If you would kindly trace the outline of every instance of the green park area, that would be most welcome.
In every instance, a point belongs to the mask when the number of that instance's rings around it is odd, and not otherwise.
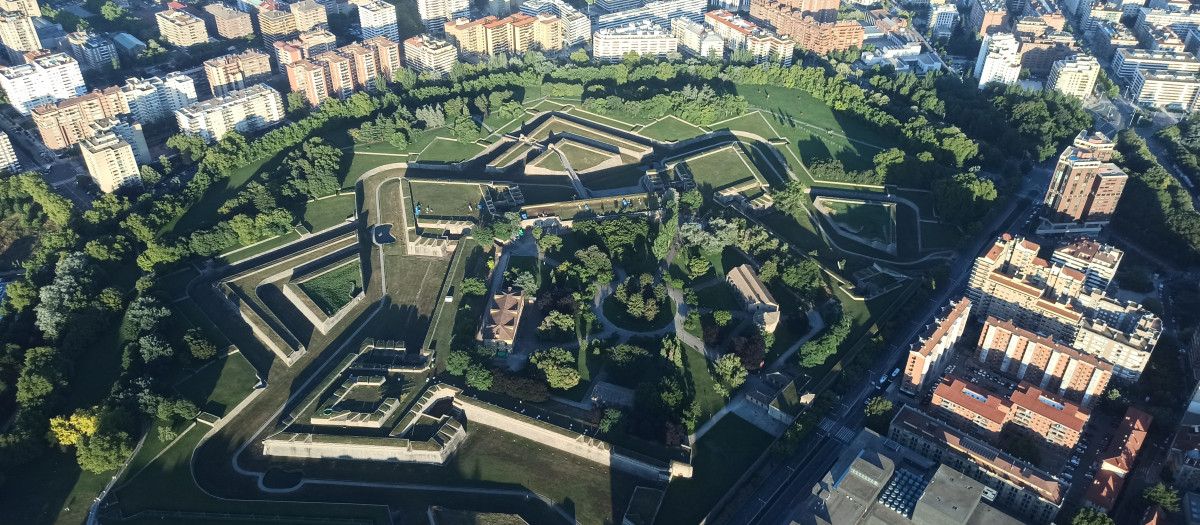
[[[895,241],[895,205],[889,203],[867,202],[853,202],[841,200],[822,199],[818,202],[831,220],[855,235],[884,243],[891,243]]]
[[[174,388],[185,398],[194,402],[200,409],[221,417],[243,400],[254,388],[259,381],[257,370],[238,352],[207,363],[203,367],[176,383]]]
[[[489,188],[485,185],[469,183],[452,183],[425,181],[413,179],[406,179],[408,187],[407,193],[414,205],[420,207],[420,217],[436,217],[477,219],[480,213],[479,206],[482,202],[484,192]]]
[[[533,166],[556,172],[565,172],[566,169],[560,157],[555,151],[547,149],[535,158],[531,164]]]
[[[637,133],[649,138],[667,142],[675,142],[699,136],[705,133],[702,129],[696,126],[671,115],[669,115],[639,129]]]
[[[758,171],[743,153],[738,145],[732,145],[713,150],[691,157],[684,161],[685,168],[690,171],[697,185],[702,188],[709,188],[714,191],[763,180]]]
[[[498,156],[492,161],[493,165],[502,168],[506,167],[520,159],[524,159],[532,148],[529,144],[516,142],[513,142]]]
[[[342,264],[313,277],[307,278],[297,283],[298,287],[328,316],[332,316],[352,300],[354,296],[361,292],[363,284],[361,264],[356,255],[353,260]]]
[[[560,141],[557,146],[567,158],[574,170],[579,171],[584,171],[592,168],[609,159],[618,155],[614,153],[605,152],[592,147],[569,141]]]
[[[693,454],[693,476],[689,479],[675,479],[670,484],[658,513],[655,523],[659,525],[689,525],[701,522],[714,505],[738,480],[746,469],[765,451],[772,440],[771,436],[735,414],[729,414],[722,418],[696,443]]]
[[[460,162],[471,158],[484,150],[483,146],[473,143],[464,143],[448,138],[439,138],[434,140],[417,154],[415,159],[419,162],[432,163],[451,163]]]

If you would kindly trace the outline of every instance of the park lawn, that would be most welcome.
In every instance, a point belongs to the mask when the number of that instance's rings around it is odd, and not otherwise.
[[[236,247],[217,256],[218,260],[225,263],[230,264],[242,261],[279,247],[300,239],[300,233],[293,229],[287,233],[261,241],[253,245],[246,247]]]
[[[649,332],[665,327],[672,321],[676,312],[676,304],[668,297],[664,304],[659,304],[659,310],[653,320],[648,321],[644,318],[634,318],[628,311],[625,306],[618,301],[615,296],[608,296],[603,303],[603,312],[608,321],[621,328],[636,332]]]
[[[756,177],[752,167],[734,146],[727,146],[702,156],[698,156],[687,159],[685,163],[690,170],[697,185],[702,187],[707,186],[714,190],[730,187],[753,181]]]
[[[891,242],[895,235],[892,207],[886,205],[870,203],[853,203],[840,201],[822,200],[822,205],[829,210],[830,219],[840,224],[847,229],[864,237],[879,240],[883,242]]]
[[[836,114],[833,109],[807,92],[800,89],[753,85],[734,85],[738,95],[745,97],[750,107],[758,108],[810,124],[824,130],[830,130],[866,142],[891,147],[896,141],[892,138],[886,137],[871,125],[863,122],[850,114],[842,115]]]
[[[303,218],[304,226],[312,232],[316,232],[342,224],[355,213],[355,192],[348,192],[306,203]]]
[[[669,485],[655,521],[657,525],[693,525],[701,522],[714,505],[739,479],[750,465],[764,452],[772,441],[771,436],[735,414],[731,413],[722,418],[695,445],[692,464],[694,469],[692,478],[674,478]]]
[[[631,149],[637,151],[649,149],[644,146],[601,131],[555,117],[551,117],[542,124],[537,132],[532,134],[532,139],[540,141],[547,139],[551,133],[567,132],[604,143],[623,148]]]
[[[354,295],[363,288],[361,263],[357,257],[351,263],[342,265],[310,279],[297,283],[298,287],[327,315],[332,316],[352,300]]]
[[[399,148],[386,141],[376,142],[364,144],[356,144],[352,147],[351,151],[355,153],[376,153],[382,155],[363,155],[366,156],[406,156],[410,149],[409,147]]]
[[[213,361],[176,384],[175,388],[183,397],[192,401],[202,410],[222,417],[251,393],[259,381],[258,373],[239,351]]]
[[[548,149],[534,159],[531,165],[552,171],[561,172],[565,172],[566,169],[557,153]]]
[[[561,202],[569,202],[577,196],[573,186],[540,184],[520,184],[519,186],[526,200],[526,206],[530,206],[548,203]]]
[[[482,267],[485,254],[472,236],[465,236],[454,253],[446,284],[452,292],[454,299],[450,302],[440,302],[436,308],[427,336],[425,348],[436,352],[437,359],[436,372],[445,370],[445,363],[453,336],[456,317],[459,307],[464,302],[460,284],[469,271],[473,273],[478,268],[468,268],[468,260],[476,267]]]
[[[965,236],[958,227],[952,224],[925,222],[920,222],[922,247],[924,251],[943,250],[955,249]]]
[[[702,129],[672,115],[668,115],[640,129],[638,133],[646,137],[662,141],[673,142],[684,140],[705,134]]]
[[[628,116],[621,116],[620,118],[609,116],[604,116],[590,112],[579,107],[575,107],[567,111],[567,113],[608,126],[625,131],[629,131],[639,126],[651,122],[651,119],[640,118]]]
[[[156,278],[156,286],[167,292],[171,299],[176,299],[184,296],[187,292],[187,285],[200,274],[195,268],[190,265],[166,275]]]
[[[528,107],[538,112],[551,111],[560,111],[568,107],[563,104],[544,99],[538,101],[531,106]]]
[[[484,147],[474,143],[462,143],[456,140],[444,138],[438,138],[421,150],[417,158],[419,162],[451,163],[460,162],[472,158],[484,150]]]
[[[12,479],[0,493],[0,503],[5,506],[4,523],[20,524],[49,523],[80,524],[85,522],[92,502],[99,494],[112,477],[112,473],[95,474],[81,470],[77,463],[76,454],[73,447],[64,451],[52,446],[42,455],[22,468],[19,479]]]
[[[129,482],[161,452],[175,441],[163,442],[158,437],[159,428],[164,427],[173,429],[177,434],[182,435],[196,422],[192,421],[179,421],[167,422],[153,418],[146,437],[137,453],[131,458],[129,463],[119,479],[116,486],[122,485]],[[192,428],[189,430],[201,432],[210,428],[202,424],[201,429]]]
[[[724,129],[729,129],[732,131],[741,131],[757,135],[765,140],[779,137],[779,133],[775,128],[767,119],[764,114],[758,111],[751,111],[741,116],[721,122],[715,123],[710,126],[713,130]]]
[[[218,329],[192,299],[187,299],[182,301],[174,302],[170,306],[176,316],[184,321],[189,327],[195,327],[200,329],[204,334],[218,349],[222,349],[230,345],[229,341],[220,329]]]
[[[572,142],[564,141],[559,143],[558,147],[565,154],[573,169],[577,171],[581,171],[590,169],[617,155],[601,151]]]
[[[700,307],[715,310],[735,311],[741,308],[737,297],[729,285],[724,281],[718,281],[713,284],[696,290],[697,298]]]
[[[504,167],[516,161],[525,157],[532,148],[530,145],[524,143],[512,142],[504,152],[493,160],[491,164],[498,167]]]
[[[632,187],[636,187],[645,173],[639,166],[625,165],[609,169],[605,169],[592,174],[580,175],[581,182],[588,188],[594,190],[605,190]]]
[[[413,203],[421,208],[419,215],[441,217],[460,217],[479,218],[479,205],[482,201],[484,186],[476,184],[468,184],[427,182],[411,179],[406,179],[409,185],[409,190],[407,195],[411,196]]]
[[[344,152],[352,156],[350,163],[345,172],[342,178],[342,189],[350,189],[354,188],[357,181],[363,174],[372,169],[389,164],[399,163],[407,161],[407,155],[378,154],[363,154],[352,152]]]
[[[725,406],[727,399],[716,392],[715,387],[716,381],[709,369],[708,362],[702,353],[695,351],[689,351],[685,348],[683,356],[685,371],[694,390],[694,398],[699,405],[701,413],[696,422],[697,427],[701,426]]]

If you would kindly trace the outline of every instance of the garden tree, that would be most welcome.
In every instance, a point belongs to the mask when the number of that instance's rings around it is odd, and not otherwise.
[[[184,342],[187,346],[192,357],[199,360],[206,360],[214,356],[217,350],[214,344],[207,339],[199,328],[192,328],[187,331],[184,336]]]
[[[792,215],[796,215],[804,211],[807,205],[806,201],[807,197],[803,184],[798,181],[793,181],[788,182],[783,189],[773,193],[774,206],[785,213]]]
[[[653,321],[658,315],[661,305],[669,304],[666,287],[662,284],[654,284],[654,276],[650,274],[643,274],[636,277],[631,275],[622,283],[615,288],[612,296],[619,303],[626,307],[628,314],[633,317]]]
[[[598,425],[598,429],[603,433],[607,433],[611,431],[616,424],[620,422],[620,421],[624,414],[619,409],[609,408],[604,410],[603,416]]]
[[[701,277],[708,273],[711,264],[706,258],[698,256],[693,257],[689,256],[686,260],[686,265],[688,277],[693,280]]]
[[[487,294],[487,286],[481,279],[475,278],[464,278],[461,283],[460,288],[464,296],[470,295],[473,296],[481,296]]]
[[[88,306],[94,294],[96,271],[83,253],[75,252],[65,256],[58,261],[55,267],[55,276],[52,282],[39,290],[39,303],[34,309],[36,317],[35,324],[45,335],[48,339],[57,339],[72,316]]]
[[[539,251],[544,254],[551,254],[556,252],[562,247],[563,243],[562,238],[557,235],[544,235],[537,239],[537,246]]]
[[[475,240],[485,249],[493,245],[495,241],[495,231],[488,226],[481,224],[477,224],[471,228],[470,233]]]
[[[328,145],[318,136],[304,142],[299,149],[290,152],[280,166],[280,174],[288,181],[282,190],[285,196],[303,196],[314,199],[336,193],[341,187],[339,176],[342,151]]]
[[[493,381],[492,373],[482,366],[475,364],[471,364],[466,371],[466,384],[470,387],[485,391],[491,388]]]
[[[547,385],[543,382],[524,376],[511,373],[496,367],[492,372],[492,383],[490,391],[524,401],[537,402],[544,402],[550,397]]]
[[[765,351],[767,343],[763,336],[755,334],[755,335],[735,337],[730,341],[731,353],[738,356],[743,366],[750,371],[754,371],[762,368],[766,355]]]
[[[114,429],[103,429],[90,436],[83,436],[76,446],[77,460],[81,468],[92,473],[104,473],[119,468],[132,453],[131,438],[126,432]]]
[[[140,177],[143,184],[147,186],[153,186],[158,184],[162,180],[162,175],[152,167],[148,165],[143,165],[140,169]]]
[[[36,203],[41,206],[46,215],[57,225],[64,228],[68,227],[74,210],[73,203],[53,190],[37,172],[27,172],[17,176],[20,183],[21,190],[26,194]]]
[[[798,261],[793,261],[786,265],[781,277],[783,282],[797,292],[811,299],[815,297],[816,293],[824,287],[824,281],[820,265],[814,259],[803,259]]]
[[[649,224],[644,217],[621,217],[615,220],[599,221],[578,221],[574,223],[573,229],[576,235],[597,241],[604,247],[614,260],[621,260],[628,253],[632,253],[638,245],[649,237]]]
[[[690,210],[694,211],[698,210],[703,204],[703,196],[698,189],[694,188],[684,193],[680,196],[680,202]]]
[[[168,138],[167,142],[167,146],[179,152],[184,158],[193,163],[200,161],[205,155],[208,149],[208,145],[204,139],[198,135],[178,134]]]
[[[152,363],[160,359],[170,358],[174,355],[174,351],[168,342],[156,333],[152,333],[138,338],[138,346],[143,360],[147,363]]]
[[[816,161],[809,165],[808,169],[813,179],[821,181],[835,181],[862,184],[882,184],[882,177],[872,170],[856,171],[847,171],[841,161],[834,159]]]
[[[839,347],[849,333],[851,325],[849,317],[840,314],[838,321],[828,326],[820,336],[804,343],[799,350],[801,367],[814,368],[824,364],[827,358],[837,353]]]
[[[727,396],[733,391],[737,389],[744,381],[748,373],[738,356],[731,354],[727,354],[713,362],[715,378],[718,380],[714,383],[714,388],[717,393],[722,396]]]
[[[440,105],[428,105],[415,109],[414,114],[416,119],[425,123],[425,129],[434,129],[442,127],[446,125],[446,119],[444,114]]]
[[[593,281],[600,283],[607,283],[612,281],[613,277],[613,267],[610,258],[595,245],[591,245],[585,249],[577,250],[574,255],[576,259],[580,262],[577,272],[580,279],[585,282],[589,282]]]
[[[50,419],[50,431],[54,441],[63,446],[76,445],[82,438],[96,434],[99,424],[99,416],[97,407],[90,409],[78,409],[69,416],[56,416]]]
[[[486,117],[489,113],[491,105],[488,95],[481,93],[474,98],[473,101],[474,106],[478,109],[480,114]]]
[[[663,212],[663,219],[660,224],[659,230],[655,236],[652,248],[653,253],[656,259],[660,260],[664,260],[669,253],[671,244],[678,233],[679,227],[678,206],[677,195],[674,189],[668,188],[665,194],[664,198],[666,202]]]
[[[549,349],[539,350],[530,355],[529,362],[545,374],[549,387],[557,389],[569,389],[575,387],[579,382],[581,378],[576,368],[576,356],[570,352],[559,347],[553,347]]]
[[[712,314],[714,321],[720,326],[726,326],[732,319],[732,315],[729,311],[719,310],[717,311],[713,311]]]
[[[453,350],[447,355],[446,364],[447,372],[455,376],[461,376],[465,374],[471,363],[471,357],[467,352],[460,350]]]
[[[1180,509],[1180,502],[1178,492],[1176,488],[1160,482],[1155,485],[1148,487],[1143,491],[1142,496],[1148,503],[1152,505],[1156,504],[1171,512],[1178,512]]]
[[[1191,264],[1200,259],[1200,213],[1195,208],[1187,190],[1159,164],[1157,158],[1147,148],[1145,140],[1132,131],[1118,133],[1116,151],[1121,155],[1113,157],[1129,176],[1122,198],[1112,222],[1113,227],[1124,235],[1138,239],[1139,244],[1165,259]],[[1200,134],[1200,126],[1195,126],[1193,118],[1187,122],[1187,131],[1178,143],[1190,143],[1193,128]],[[1181,160],[1178,155],[1172,155],[1176,159]]]
[[[537,338],[548,341],[566,341],[572,339],[575,335],[575,319],[571,316],[555,310],[547,315],[537,329]]]
[[[569,59],[573,62],[577,64],[583,64],[591,61],[585,49],[578,49],[570,54]]]
[[[885,415],[892,410],[893,406],[892,402],[883,397],[875,397],[869,400],[865,408],[864,412],[867,417],[876,417]]]
[[[769,283],[778,276],[778,264],[776,259],[772,259],[763,263],[758,270],[759,279],[764,283]]]
[[[991,180],[980,178],[970,173],[960,173],[951,177],[939,179],[933,183],[933,194],[939,215],[949,223],[958,224],[969,224],[978,221],[990,210],[992,203],[997,197],[998,193]]]
[[[26,350],[24,364],[21,368],[16,387],[16,401],[26,408],[36,407],[51,400],[55,394],[61,394],[61,389],[68,384],[66,373],[70,366],[70,362],[54,347],[36,347]]]
[[[157,432],[157,437],[160,442],[168,443],[175,440],[179,435],[169,426],[159,426]]]
[[[533,274],[529,272],[519,272],[512,279],[512,285],[524,291],[529,295],[532,296],[536,294],[538,289],[537,285],[537,281]]]
[[[1091,508],[1083,507],[1076,513],[1071,522],[1071,525],[1115,525],[1113,520],[1108,515],[1101,511]]]
[[[128,337],[135,337],[158,330],[161,322],[171,316],[171,311],[156,298],[143,295],[133,300],[126,311],[125,324],[129,329]]]

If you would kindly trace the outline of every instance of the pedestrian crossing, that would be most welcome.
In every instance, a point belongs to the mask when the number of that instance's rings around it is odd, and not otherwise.
[[[845,444],[850,442],[854,437],[856,433],[853,429],[840,425],[834,420],[827,417],[822,420],[818,427],[819,432],[825,435],[832,437],[838,441]]]
[[[835,421],[827,417],[820,422],[818,429],[823,433],[828,434],[833,430],[836,425]]]
[[[854,437],[856,433],[847,427],[843,427],[838,430],[834,438],[847,445]]]

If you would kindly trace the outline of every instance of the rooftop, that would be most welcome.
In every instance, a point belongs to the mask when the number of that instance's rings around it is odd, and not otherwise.
[[[1089,410],[1048,391],[1044,391],[1027,382],[1022,382],[1010,396],[1010,400],[1015,405],[1037,414],[1076,432],[1081,432],[1086,424],[1090,416]]]

